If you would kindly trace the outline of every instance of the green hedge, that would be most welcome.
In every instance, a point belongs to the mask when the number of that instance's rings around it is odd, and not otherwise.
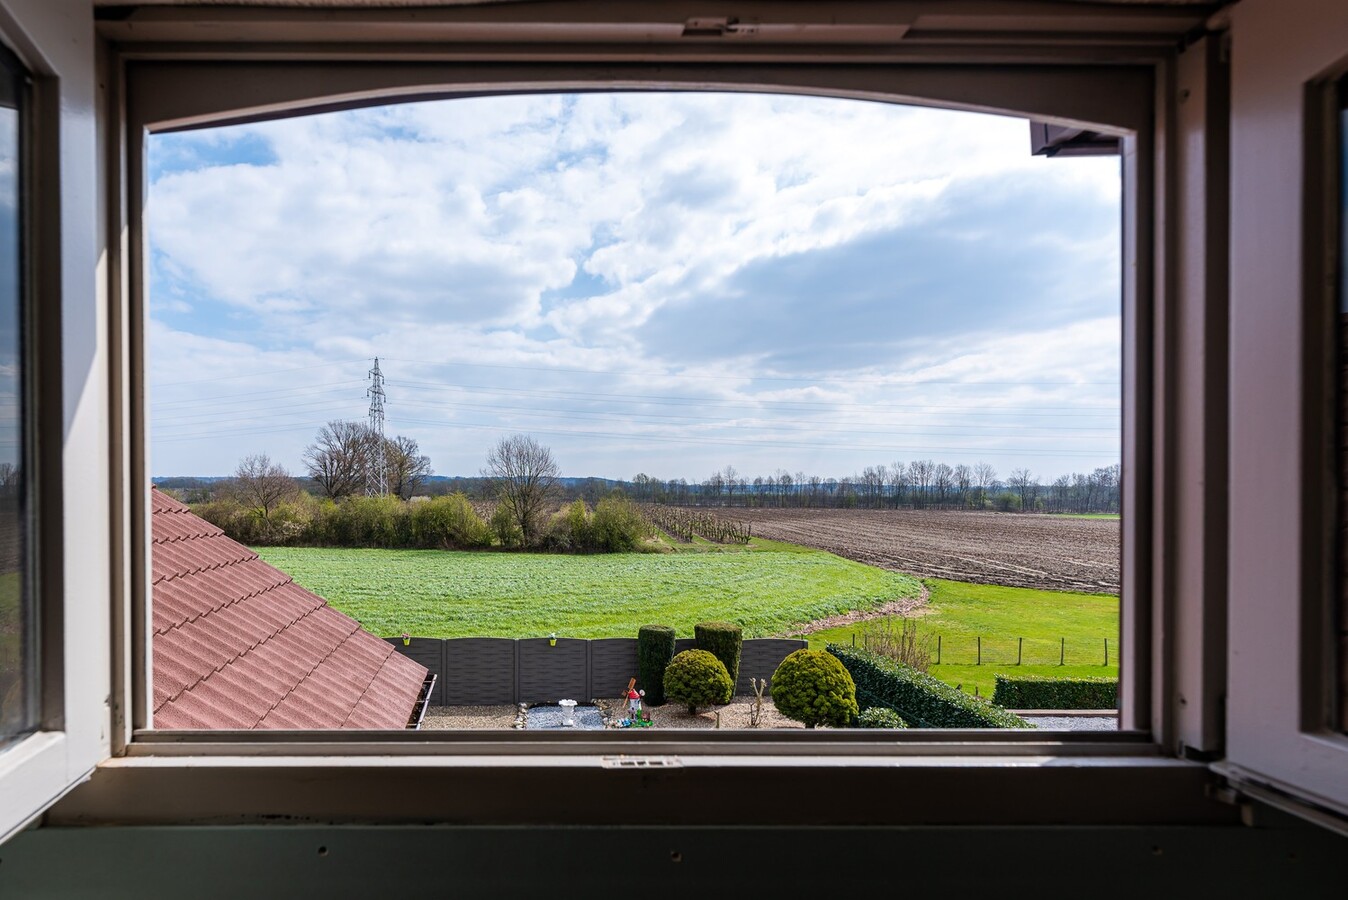
[[[934,678],[881,655],[852,647],[829,644],[826,649],[841,661],[856,683],[858,701],[862,707],[888,706],[913,726],[924,728],[1029,728],[1029,723],[1001,708],[975,698]]]
[[[1102,677],[1056,678],[1048,676],[1016,676],[996,674],[993,703],[1009,709],[1118,709],[1118,680]]]
[[[907,724],[893,709],[883,706],[865,708],[857,717],[855,726],[859,728],[908,728]]]
[[[640,687],[646,691],[645,703],[650,706],[659,706],[665,703],[663,681],[665,672],[674,655],[675,643],[675,628],[661,625],[644,625],[639,628],[637,649],[638,661],[638,679]]]
[[[741,659],[743,638],[741,626],[733,623],[715,621],[694,624],[695,648],[709,652],[718,658],[725,667],[731,679],[732,685],[737,683]]]

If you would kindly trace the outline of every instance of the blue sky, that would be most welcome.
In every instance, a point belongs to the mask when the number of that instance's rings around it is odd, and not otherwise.
[[[150,149],[152,471],[157,475],[228,474],[243,455],[264,451],[299,474],[303,448],[328,419],[365,417],[365,376],[376,355],[387,378],[389,432],[415,437],[439,474],[476,474],[497,437],[525,431],[552,447],[565,475],[702,479],[729,464],[750,477],[782,470],[836,477],[915,458],[1029,469],[1043,479],[1118,462],[1120,353],[1119,167],[1117,159],[1032,158],[1023,120],[856,101],[767,95],[630,93],[483,98],[409,104],[152,137]]]

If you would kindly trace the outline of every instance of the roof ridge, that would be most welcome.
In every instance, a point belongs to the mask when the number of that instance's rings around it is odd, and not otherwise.
[[[385,642],[388,647],[389,653],[385,655],[378,668],[376,668],[369,681],[352,707],[343,720],[340,727],[344,729],[351,718],[360,707],[362,702],[381,673],[387,665],[389,659],[396,650]],[[358,632],[364,630],[358,628]]]
[[[329,659],[356,633],[362,631],[360,624],[354,619],[348,616],[347,617],[356,627],[350,632],[310,669],[271,706],[260,717],[257,724],[253,726],[254,730],[273,711],[307,681],[320,666]],[[317,607],[298,619],[286,628],[293,627],[317,612],[328,607],[325,600],[324,605]]]

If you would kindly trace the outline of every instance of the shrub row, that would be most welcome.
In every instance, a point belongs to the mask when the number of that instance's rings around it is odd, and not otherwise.
[[[523,547],[523,535],[507,508],[500,504],[488,522],[483,520],[466,496],[460,493],[410,502],[393,497],[354,497],[336,502],[303,494],[275,506],[267,516],[228,498],[194,506],[192,511],[224,530],[230,538],[251,545],[278,545],[409,549],[479,549],[497,545],[507,548]],[[559,513],[541,536],[538,549],[566,552],[627,552],[636,549],[649,533],[649,524],[628,498],[616,495],[600,501],[592,514],[580,499]]]
[[[1029,724],[1004,709],[974,698],[934,678],[882,656],[861,649],[829,644],[827,650],[839,659],[852,677],[857,687],[857,697],[863,706],[886,706],[892,708],[905,720],[918,727],[977,728],[1029,728]]]
[[[1058,678],[1043,676],[1012,676],[996,674],[993,703],[1009,709],[1118,709],[1118,683],[1116,679],[1100,677]]]

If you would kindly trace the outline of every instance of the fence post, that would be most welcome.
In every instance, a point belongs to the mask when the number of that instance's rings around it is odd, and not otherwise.
[[[938,638],[937,654],[936,665],[940,665],[941,663],[942,637],[939,633]]]
[[[976,665],[981,666],[981,635],[977,637],[977,660]]]
[[[1023,636],[1018,639],[1018,651],[1017,666],[1022,665],[1023,647]]]
[[[1108,638],[1104,638],[1104,666],[1108,666],[1109,655],[1109,651]]]
[[[852,642],[852,647],[855,648],[856,646],[856,634],[854,631],[851,636],[852,639],[851,644]]]
[[[1065,637],[1060,637],[1060,666],[1065,665]]]

